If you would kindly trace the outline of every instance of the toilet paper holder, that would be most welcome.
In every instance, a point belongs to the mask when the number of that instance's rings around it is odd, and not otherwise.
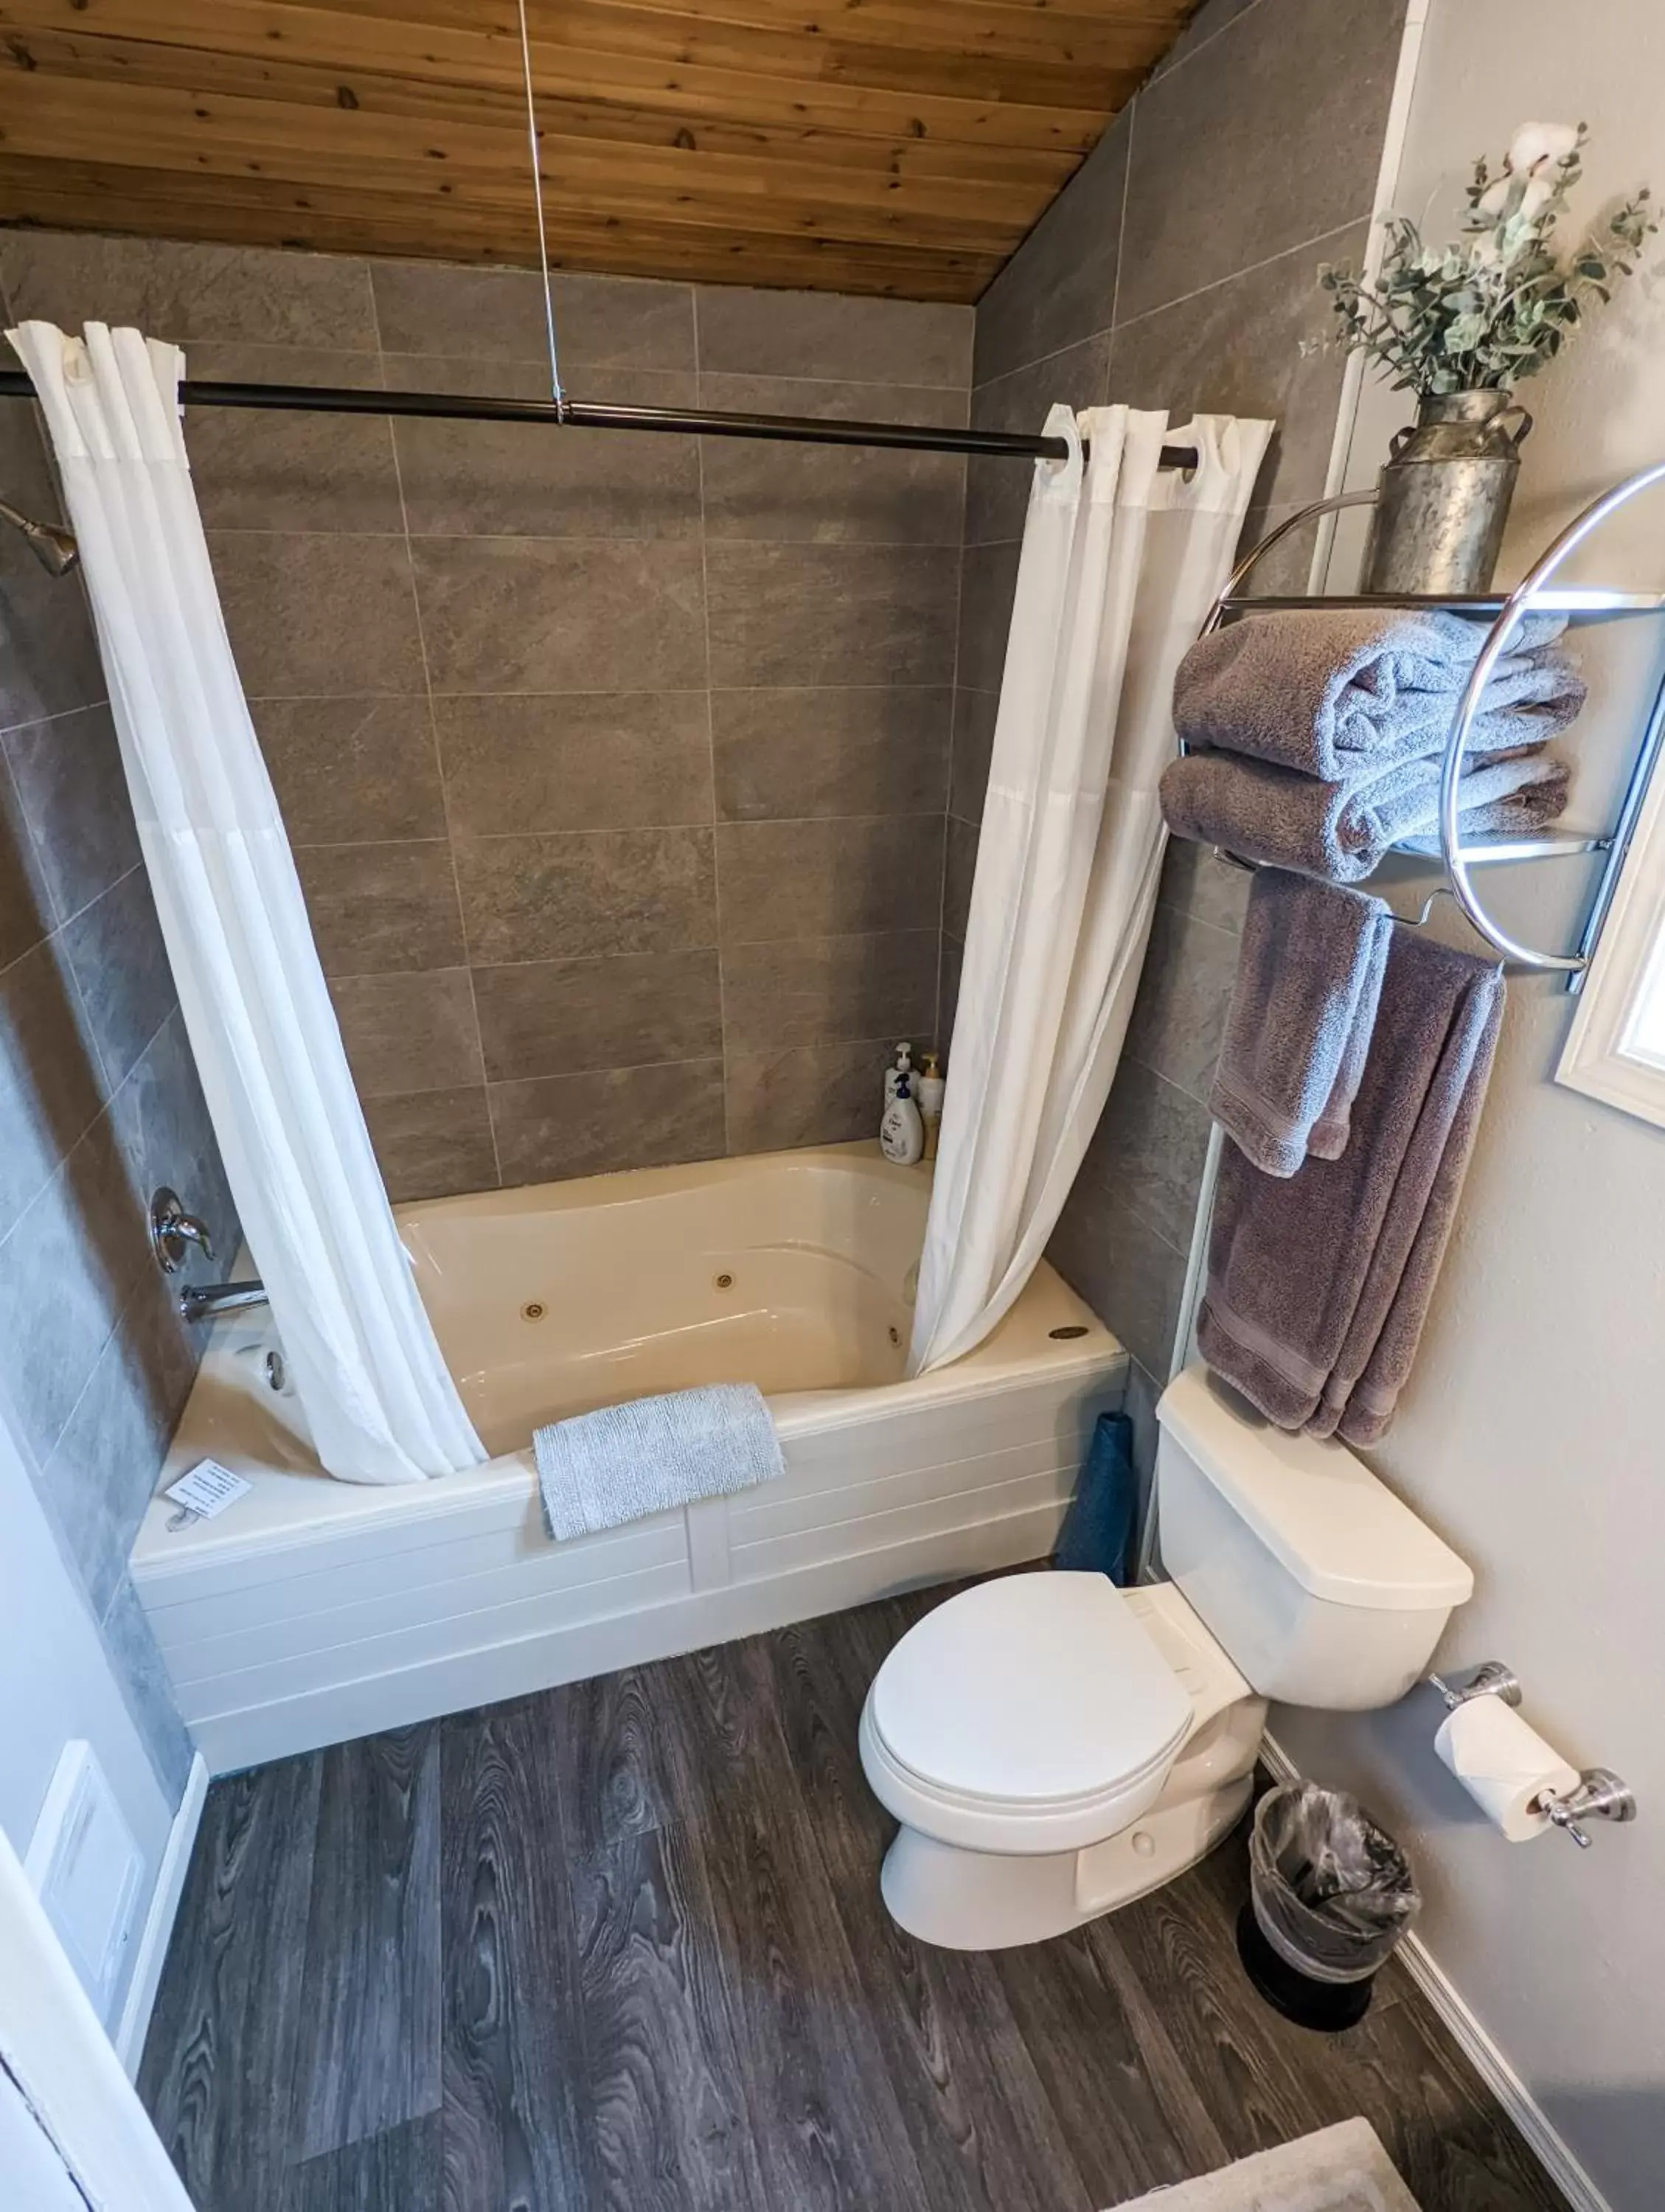
[[[1522,1705],[1523,1694],[1520,1682],[1511,1669],[1501,1662],[1484,1662],[1468,1683],[1455,1687],[1437,1674],[1431,1674],[1425,1678],[1442,1697],[1449,1710],[1455,1710],[1459,1705],[1480,1696],[1496,1696],[1505,1705],[1516,1709]]]
[[[1623,1824],[1636,1820],[1638,1809],[1633,1793],[1620,1778],[1607,1768],[1595,1767],[1582,1771],[1577,1788],[1561,1797],[1553,1791],[1545,1791],[1541,1803],[1545,1815],[1553,1825],[1564,1830],[1582,1850],[1590,1847],[1591,1838],[1578,1823],[1594,1815]]]
[[[1546,1790],[1541,1800],[1542,1814],[1555,1826],[1565,1831],[1580,1849],[1589,1849],[1592,1838],[1580,1823],[1595,1816],[1624,1825],[1638,1818],[1638,1808],[1633,1792],[1611,1769],[1594,1767],[1582,1771],[1577,1788],[1564,1794]],[[1509,1706],[1518,1708],[1522,1701],[1522,1689],[1514,1672],[1502,1662],[1486,1662],[1479,1667],[1467,1683],[1456,1686],[1433,1673],[1426,1678],[1451,1711],[1475,1698],[1494,1695]]]

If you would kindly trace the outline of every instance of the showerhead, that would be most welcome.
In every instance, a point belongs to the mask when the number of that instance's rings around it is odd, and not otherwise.
[[[55,578],[69,574],[77,564],[80,552],[73,532],[59,526],[35,521],[0,499],[0,518],[19,530],[42,567]]]

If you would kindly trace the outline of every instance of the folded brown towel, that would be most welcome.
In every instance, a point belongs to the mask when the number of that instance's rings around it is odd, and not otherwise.
[[[1243,617],[1198,641],[1188,652],[1176,675],[1173,707],[1176,730],[1185,742],[1243,753],[1328,781],[1347,781],[1399,760],[1444,750],[1459,696],[1489,632],[1486,624],[1443,611],[1317,608]],[[1528,617],[1516,643],[1497,663],[1467,744],[1470,756],[1546,742],[1571,724],[1584,703],[1587,689],[1570,659],[1550,642],[1565,629],[1565,617]]]
[[[1279,1426],[1372,1443],[1387,1425],[1413,1357],[1463,1181],[1494,1053],[1504,996],[1501,969],[1398,924],[1393,931],[1373,1039],[1353,1110],[1351,1139],[1338,1160],[1311,1159],[1286,1181],[1264,1176],[1233,1146],[1224,1152],[1211,1231],[1207,1290],[1198,1321],[1198,1342],[1209,1364]]]
[[[1399,763],[1358,785],[1326,782],[1285,768],[1224,751],[1200,750],[1170,763],[1161,778],[1160,799],[1168,827],[1176,836],[1221,847],[1241,858],[1336,883],[1358,883],[1372,874],[1395,842],[1430,834],[1437,828],[1440,764],[1433,757]],[[1528,833],[1555,819],[1565,807],[1569,778],[1566,765],[1547,753],[1534,751],[1491,758],[1464,774],[1461,825],[1463,836]]]
[[[1216,1120],[1262,1173],[1280,1178],[1293,1176],[1310,1153],[1326,1159],[1338,1157],[1347,1142],[1351,1109],[1362,1075],[1376,1017],[1394,918],[1384,901],[1281,870],[1262,867],[1255,874],[1245,915],[1236,983],[1209,1103]]]

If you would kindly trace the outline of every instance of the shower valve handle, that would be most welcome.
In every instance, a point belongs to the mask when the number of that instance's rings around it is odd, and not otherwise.
[[[167,1273],[176,1273],[185,1259],[188,1249],[194,1246],[210,1260],[214,1254],[209,1227],[198,1218],[188,1212],[174,1191],[163,1186],[154,1192],[150,1206],[150,1232],[153,1252],[161,1270]]]

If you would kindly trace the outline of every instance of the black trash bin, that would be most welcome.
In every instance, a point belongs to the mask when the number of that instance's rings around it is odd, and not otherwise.
[[[1257,1808],[1250,1843],[1251,1902],[1240,1915],[1237,1937],[1242,1961],[1258,1992],[1285,2016],[1305,2027],[1330,2033],[1355,2024],[1370,2008],[1374,1977],[1409,1927],[1421,1900],[1404,1850],[1352,1796],[1303,1782],[1269,1791]]]

